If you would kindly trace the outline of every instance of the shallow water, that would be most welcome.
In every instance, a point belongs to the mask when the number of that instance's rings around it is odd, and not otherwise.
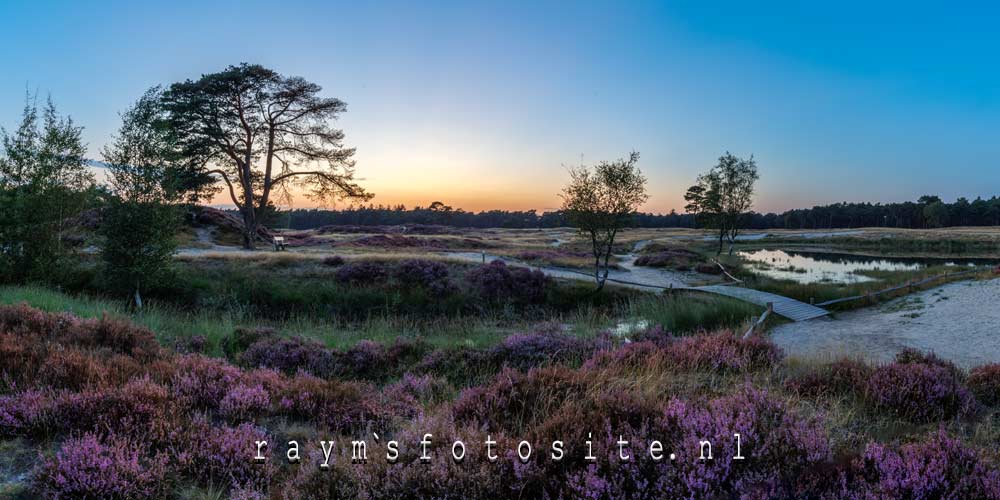
[[[876,280],[857,272],[862,271],[916,271],[931,265],[944,265],[957,266],[987,264],[995,264],[995,261],[979,259],[933,259],[874,257],[845,254],[788,251],[782,250],[761,249],[737,252],[754,271],[767,277],[790,280],[805,284],[814,283],[856,283]]]

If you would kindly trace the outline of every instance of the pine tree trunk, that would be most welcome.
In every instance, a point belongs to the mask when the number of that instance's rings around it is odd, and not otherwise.
[[[256,237],[257,233],[257,223],[254,212],[253,207],[249,207],[244,210],[243,216],[244,220],[244,232],[243,236],[244,242],[244,248],[248,250],[255,250]]]

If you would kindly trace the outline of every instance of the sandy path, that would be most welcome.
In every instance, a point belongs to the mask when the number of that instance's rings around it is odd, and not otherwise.
[[[1000,278],[987,281],[970,281],[953,283],[891,301],[874,307],[838,314],[835,319],[824,318],[798,323],[783,324],[771,330],[771,338],[790,355],[809,357],[831,357],[843,354],[861,357],[875,361],[888,361],[900,350],[907,347],[933,352],[966,368],[986,363],[1000,363]]]
[[[672,286],[676,288],[686,287],[687,278],[683,273],[636,266],[634,265],[635,255],[628,255],[616,256],[621,259],[618,263],[625,271],[613,269],[609,271],[608,277],[613,280],[635,282],[631,283],[618,283],[623,286],[646,290],[660,291],[664,288]],[[593,276],[584,272],[566,269],[549,267],[540,267],[508,258],[493,255],[486,253],[485,262],[500,260],[510,264],[540,269],[547,275],[558,278],[592,281]],[[482,252],[442,252],[438,254],[451,258],[468,262],[483,262],[483,256]],[[642,283],[652,285],[652,287],[645,287],[637,283]]]

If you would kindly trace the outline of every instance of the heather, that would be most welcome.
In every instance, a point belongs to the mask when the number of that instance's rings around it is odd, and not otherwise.
[[[990,400],[973,398],[993,388],[995,365],[963,372],[926,353],[906,352],[894,363],[875,367],[847,359],[791,371],[782,352],[762,336],[743,339],[739,333],[725,330],[680,336],[657,326],[635,334],[629,342],[609,335],[579,337],[552,323],[511,335],[491,347],[434,347],[417,338],[386,343],[363,341],[338,349],[273,330],[242,328],[227,336],[224,359],[157,347],[143,328],[42,312],[25,306],[2,306],[0,346],[9,357],[0,370],[0,442],[36,447],[44,453],[25,470],[25,495],[64,498],[190,497],[194,491],[228,498],[421,497],[446,498],[737,498],[998,498],[997,455],[985,445],[990,431],[972,432],[970,425],[990,425]],[[368,462],[353,463],[350,447],[336,448],[329,471],[317,468],[319,439],[341,443],[368,438]],[[284,445],[291,438],[301,441],[301,465],[287,464]],[[393,465],[385,462],[385,438],[400,441],[400,459]],[[421,463],[418,443],[427,432],[433,434],[430,464]],[[675,459],[651,460],[648,447],[655,438]],[[565,461],[550,460],[548,448],[554,438],[565,442]],[[467,443],[466,459],[458,463],[449,458],[454,438]],[[487,436],[496,441],[499,462],[488,462],[482,444]],[[270,442],[264,463],[252,462],[259,439]],[[712,461],[699,461],[702,439],[712,441]],[[535,451],[524,463],[515,452],[522,439]],[[627,438],[630,461],[619,461],[619,436]],[[597,461],[585,461],[589,438]],[[873,418],[888,422],[865,431]],[[741,435],[739,461],[733,433]]]
[[[798,395],[812,397],[826,397],[852,394],[865,402],[868,409],[876,414],[894,417],[911,423],[927,423],[957,418],[969,418],[979,411],[980,405],[967,383],[964,374],[957,368],[933,355],[903,350],[894,362],[871,367],[857,361],[842,359],[816,370],[790,377],[785,381],[785,387]],[[976,369],[971,373],[982,373]]]
[[[481,266],[470,271],[466,274],[466,281],[471,292],[487,303],[497,303],[511,300],[522,303],[537,304],[545,300],[547,291],[553,284],[553,280],[538,269],[533,270],[521,267],[510,267],[500,260],[495,260],[490,263]]]
[[[1000,364],[989,364],[973,368],[970,372],[967,381],[969,388],[982,403],[990,405],[997,405],[1000,401]]]

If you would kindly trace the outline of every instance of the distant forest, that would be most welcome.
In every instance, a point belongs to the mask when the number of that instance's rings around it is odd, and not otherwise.
[[[968,200],[962,197],[952,203],[946,203],[936,196],[923,196],[915,202],[891,203],[839,203],[805,209],[793,209],[780,214],[749,213],[745,217],[744,227],[754,229],[829,229],[867,227],[928,228],[956,226],[1000,226],[1000,198]],[[403,206],[362,206],[341,210],[299,209],[269,213],[268,219],[272,226],[296,229],[310,229],[328,225],[388,225],[421,224],[447,225],[459,227],[539,228],[562,227],[569,225],[563,214],[557,211],[550,212],[493,210],[478,212],[470,212],[450,207],[438,201],[429,206],[408,209]],[[665,228],[672,227],[691,228],[700,227],[695,215],[672,212],[668,214],[638,213],[634,226],[649,228]]]

